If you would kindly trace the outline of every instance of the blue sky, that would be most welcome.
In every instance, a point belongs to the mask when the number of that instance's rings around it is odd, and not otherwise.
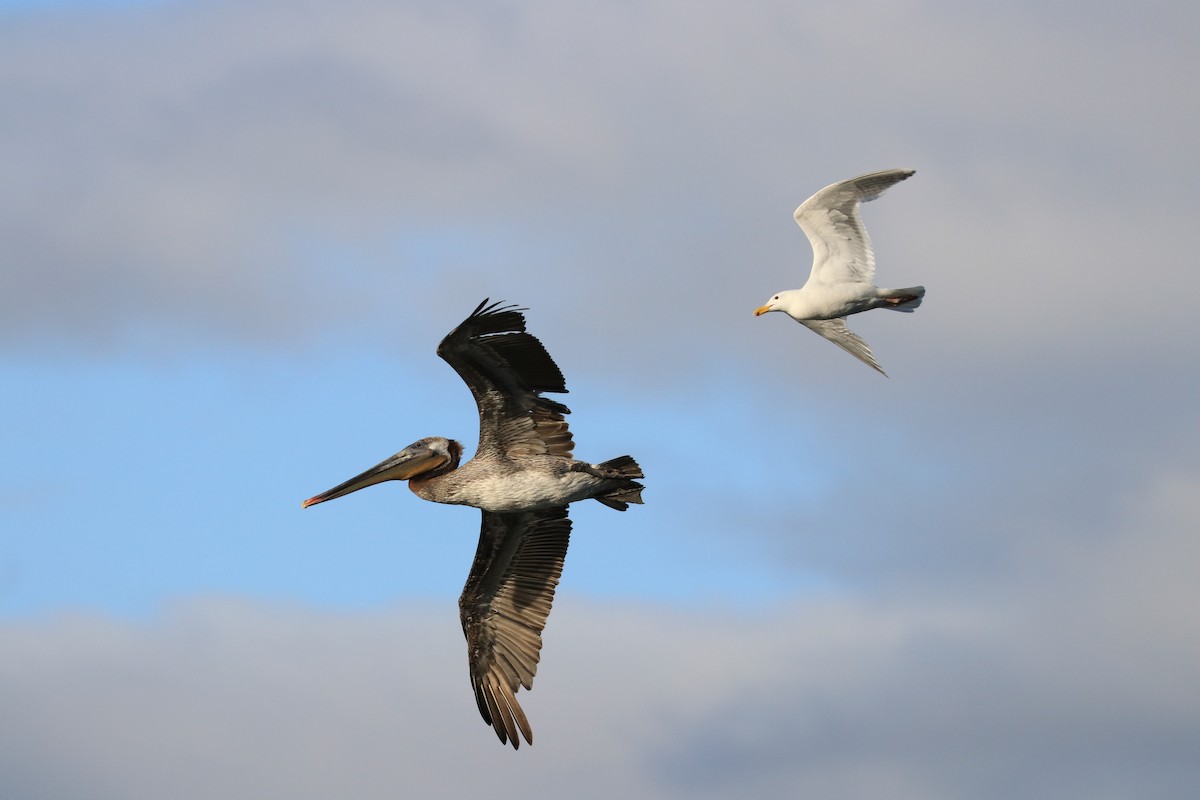
[[[152,365],[128,356],[103,363],[16,363],[5,375],[11,415],[25,431],[6,463],[7,503],[15,547],[6,554],[5,612],[17,616],[89,608],[140,619],[177,594],[218,591],[297,600],[339,608],[364,608],[386,603],[397,594],[436,597],[451,596],[472,556],[478,525],[477,513],[449,508],[449,518],[431,514],[398,483],[369,494],[343,518],[321,510],[302,513],[298,501],[360,466],[349,456],[331,467],[326,460],[352,440],[364,467],[423,434],[423,420],[443,421],[431,428],[472,441],[477,428],[472,400],[465,390],[439,410],[434,390],[404,375],[384,353],[343,357],[341,348],[329,348],[321,357],[322,369],[237,353],[219,357],[197,353],[182,361]],[[708,596],[735,603],[759,603],[787,587],[801,589],[806,576],[774,575],[717,538],[692,544],[700,551],[689,569],[668,573],[665,583],[650,566],[675,560],[679,542],[628,515],[632,528],[607,530],[595,542],[585,529],[575,544],[591,555],[578,589],[607,596],[694,600]],[[632,427],[631,442],[659,441],[679,417],[658,413]],[[461,388],[454,373],[435,356],[412,372],[449,389]],[[598,528],[613,528],[605,514],[586,514]],[[642,555],[631,565],[623,553],[633,546]],[[700,415],[739,410],[708,405]]]
[[[0,443],[0,707],[0,796],[31,798],[438,796],[604,797],[1051,798],[1189,798],[1197,782],[1200,522],[1200,324],[1191,307],[1187,235],[1197,207],[1194,5],[1161,1],[1132,10],[1079,3],[978,5],[894,0],[804,8],[792,3],[493,4],[251,3],[7,3],[0,6]],[[517,303],[566,375],[577,454],[595,461],[630,452],[646,470],[646,504],[621,515],[593,503],[573,507],[574,533],[534,690],[521,694],[537,743],[516,753],[500,748],[473,709],[455,603],[477,541],[477,512],[425,503],[393,484],[301,511],[300,503],[427,434],[474,442],[477,421],[469,394],[434,348],[484,296]],[[886,379],[780,315],[751,315],[771,293],[803,282],[812,254],[791,210],[828,182],[891,166],[918,172],[864,209],[883,285],[928,287],[917,314],[867,314],[851,320],[891,377]]]

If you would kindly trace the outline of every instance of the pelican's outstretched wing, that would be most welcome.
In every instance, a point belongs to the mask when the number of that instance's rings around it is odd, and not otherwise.
[[[800,320],[801,324],[832,342],[881,373],[887,376],[875,359],[867,343],[848,328],[843,318],[838,318],[830,320]]]
[[[515,696],[520,686],[531,689],[542,647],[541,633],[547,619],[568,546],[571,526],[566,506],[530,512],[504,513],[482,512],[482,527],[476,556],[459,602],[462,625],[467,642],[469,666],[477,704],[483,719],[492,726],[502,743],[510,741],[515,749],[519,747],[519,733],[531,744],[532,730]]]
[[[490,302],[486,298],[470,316],[442,340],[436,352],[454,368],[470,389],[476,401],[480,417],[480,440],[477,454],[520,457],[528,455],[547,454],[570,457],[574,444],[563,415],[570,413],[565,405],[541,396],[542,392],[567,393],[562,374],[539,340],[526,332],[522,309]]]
[[[875,283],[875,262],[870,240],[860,215],[860,204],[877,198],[889,187],[913,175],[916,171],[909,169],[893,169],[868,174],[829,185],[810,197],[796,209],[793,217],[806,234],[813,248],[814,258],[810,280],[828,284],[847,282]]]

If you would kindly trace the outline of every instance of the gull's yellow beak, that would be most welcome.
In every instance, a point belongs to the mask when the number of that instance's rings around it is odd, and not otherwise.
[[[771,306],[767,305],[764,305],[757,308],[754,312],[755,316],[760,316],[764,314],[773,310]]]

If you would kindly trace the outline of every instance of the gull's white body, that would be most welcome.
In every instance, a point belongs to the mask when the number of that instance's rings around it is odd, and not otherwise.
[[[861,219],[860,204],[877,198],[888,188],[914,174],[914,170],[896,169],[867,174],[827,186],[802,203],[795,211],[794,218],[807,236],[815,253],[810,277],[801,289],[780,291],[755,311],[757,315],[779,310],[846,350],[883,374],[865,341],[848,329],[843,317],[877,308],[911,312],[921,304],[926,289],[920,286],[901,289],[881,289],[875,285],[875,260],[869,237]]]

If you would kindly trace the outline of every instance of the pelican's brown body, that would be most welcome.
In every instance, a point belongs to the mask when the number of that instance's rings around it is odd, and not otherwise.
[[[573,440],[564,417],[570,410],[540,393],[567,391],[560,371],[538,340],[526,332],[522,310],[485,301],[439,344],[438,352],[466,382],[476,400],[480,418],[480,441],[474,458],[460,466],[463,447],[457,440],[427,436],[358,476],[304,502],[305,508],[387,480],[407,480],[412,491],[424,500],[481,508],[482,526],[476,556],[459,602],[472,680],[480,713],[502,741],[518,748],[521,735],[532,744],[532,730],[514,695],[520,687],[531,688],[540,654],[541,637],[565,557],[571,526],[566,506],[579,500],[594,499],[622,512],[631,503],[641,503],[641,468],[627,455],[595,465],[572,458]]]

